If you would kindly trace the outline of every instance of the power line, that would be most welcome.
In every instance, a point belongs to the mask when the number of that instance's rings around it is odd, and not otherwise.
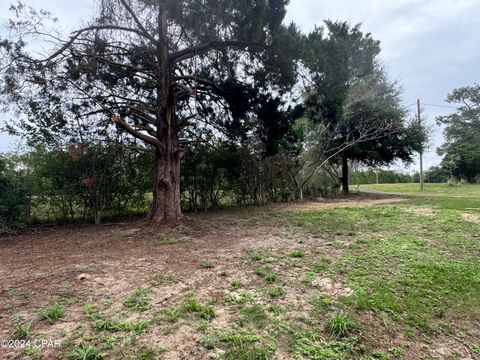
[[[422,105],[424,105],[436,107],[447,108],[454,109],[458,109],[458,107],[450,106],[442,105],[432,104],[426,103],[422,103]]]
[[[426,103],[422,103],[423,106],[429,106],[445,108],[454,109],[458,109],[458,107],[452,106],[443,105],[435,104]],[[416,102],[414,103],[412,103],[405,106],[408,107],[416,106]]]

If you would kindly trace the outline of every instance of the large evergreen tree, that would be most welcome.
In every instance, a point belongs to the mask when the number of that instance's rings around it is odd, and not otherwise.
[[[307,37],[306,64],[311,73],[311,84],[307,89],[305,103],[306,113],[311,122],[319,127],[321,136],[318,140],[323,158],[330,158],[340,164],[342,173],[341,180],[344,194],[349,194],[349,160],[356,160],[370,165],[377,164],[387,165],[397,158],[409,162],[413,153],[421,148],[423,141],[423,132],[415,125],[406,123],[406,114],[401,105],[400,93],[396,84],[389,81],[379,62],[380,44],[368,34],[361,33],[360,24],[352,27],[347,23],[326,21],[327,36],[324,36],[322,29],[317,29]]]
[[[65,37],[48,28],[49,13],[37,12],[22,4],[12,7],[17,17],[9,24],[18,37],[0,41],[4,56],[4,75],[2,81],[2,94],[7,102],[17,104],[22,111],[28,115],[27,120],[18,124],[22,130],[34,136],[64,133],[86,132],[100,125],[104,132],[112,124],[141,143],[153,148],[155,152],[155,177],[149,218],[157,223],[181,219],[180,200],[180,164],[185,144],[223,133],[239,137],[255,118],[249,115],[255,88],[268,89],[280,83],[284,85],[294,79],[294,69],[288,55],[295,52],[296,29],[292,26],[286,29],[282,24],[287,0],[260,0],[234,1],[212,0],[201,1],[167,0],[101,0],[95,19]],[[36,42],[42,37],[55,45],[44,57],[36,56],[27,42],[31,34]],[[282,57],[277,51],[281,47]]]

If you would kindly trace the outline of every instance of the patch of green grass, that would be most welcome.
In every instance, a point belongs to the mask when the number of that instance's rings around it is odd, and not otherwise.
[[[236,300],[236,302],[243,304],[249,302],[253,301],[254,299],[253,295],[252,294],[248,292],[244,292],[243,294],[242,292]]]
[[[215,348],[215,341],[213,337],[209,336],[205,336],[200,339],[199,342],[205,348],[210,350]]]
[[[146,347],[142,347],[135,352],[137,353],[133,355],[133,359],[138,360],[155,360],[161,358],[159,357],[161,353],[166,351],[166,349],[164,348],[154,349]]]
[[[265,277],[269,272],[269,268],[264,266],[260,267],[255,268],[255,274],[261,277]]]
[[[258,262],[260,261],[268,259],[268,255],[262,252],[258,251],[251,251],[250,253],[249,251],[248,258],[252,261]]]
[[[465,344],[465,346],[476,354],[480,355],[480,343],[478,344]]]
[[[244,308],[240,310],[239,324],[243,326],[247,324],[251,324],[258,328],[264,328],[267,324],[269,320],[269,317],[267,312],[263,306],[259,304],[254,304]]]
[[[186,297],[186,298],[182,309],[186,312],[190,312],[197,313],[201,311],[203,307],[194,295],[190,295]]]
[[[349,238],[349,246],[342,249],[343,255],[334,265],[330,264],[328,271],[346,280],[346,285],[354,290],[353,295],[340,300],[346,306],[352,306],[358,309],[387,314],[395,324],[400,324],[405,328],[412,328],[427,334],[434,330],[448,319],[480,319],[480,298],[476,294],[480,293],[480,282],[478,276],[480,265],[478,261],[480,230],[476,224],[462,220],[457,210],[437,210],[433,216],[419,216],[396,205],[361,208],[331,209],[319,212],[286,213],[281,215],[289,222],[301,227],[314,234],[334,234],[343,228],[342,234],[349,232],[356,234]],[[315,270],[324,271],[327,261],[321,261],[326,264]]]
[[[211,321],[215,316],[215,312],[213,306],[203,306],[199,313],[199,317],[207,321]]]
[[[168,308],[161,311],[155,313],[155,317],[159,319],[160,321],[164,321],[169,323],[173,323],[177,322],[180,318],[182,314],[182,311],[178,309],[174,308]]]
[[[293,250],[290,255],[293,258],[303,258],[307,255],[304,254],[306,253],[302,251],[297,249],[298,250]]]
[[[281,286],[275,286],[267,288],[267,293],[270,297],[274,298],[281,297],[285,296],[286,293],[283,287]]]
[[[151,281],[152,285],[157,286],[161,286],[176,283],[180,281],[180,277],[173,275],[169,275],[157,274],[155,275],[154,275]]]
[[[125,307],[132,309],[136,311],[143,312],[150,309],[150,290],[142,287],[137,287],[125,300],[123,303]]]
[[[324,294],[316,294],[310,301],[311,307],[313,315],[317,316],[322,315],[334,305],[334,301],[329,297]]]
[[[2,290],[4,291],[6,296],[11,297],[17,299],[30,301],[32,297],[31,293],[17,290],[12,288],[8,286],[7,286]]]
[[[223,342],[235,344],[244,343],[251,343],[256,342],[260,340],[260,336],[257,335],[245,329],[221,329],[218,334],[219,336],[219,341]]]
[[[268,311],[272,313],[276,316],[278,316],[286,311],[284,307],[278,304],[273,304],[269,306]]]
[[[111,300],[104,300],[102,303],[103,306],[110,307],[113,303],[113,301]]]
[[[44,307],[40,310],[40,315],[44,318],[48,320],[51,324],[55,324],[64,314],[64,310],[63,306],[57,303],[53,303],[55,304],[48,305]]]
[[[447,196],[480,197],[480,185],[460,184],[457,186],[450,186],[447,184],[428,183],[424,184],[424,191],[420,190],[420,185],[415,183],[396,183],[394,184],[368,184],[360,185],[359,189],[372,190],[382,192],[397,194],[403,194],[426,195],[445,197]]]
[[[272,273],[269,273],[265,275],[265,281],[270,282],[270,283],[277,282],[279,278],[280,277],[276,274]]]
[[[401,358],[402,354],[402,350],[400,348],[396,347],[392,347],[387,350],[396,358]]]
[[[22,325],[20,324],[16,326],[15,331],[14,333],[16,338],[22,339],[26,339],[30,337],[31,331],[31,323],[27,325]]]
[[[28,356],[29,359],[38,360],[42,359],[42,354],[40,348],[29,345],[29,346],[24,347],[21,351],[22,354],[26,356]]]
[[[257,335],[244,330],[231,330],[222,331],[219,336],[220,342],[225,343],[224,350],[225,352],[223,358],[227,360],[250,360],[254,359],[263,360],[268,360],[272,358],[277,346],[273,343],[265,344],[259,343],[260,337]]]
[[[84,315],[88,317],[89,318],[93,318],[96,316],[96,312],[95,308],[93,304],[88,303],[83,306],[83,311]]]
[[[136,333],[140,333],[146,330],[150,324],[150,321],[143,319],[132,321],[116,321],[104,319],[97,319],[92,322],[92,326],[95,330],[116,332],[127,331],[135,331]]]
[[[211,321],[215,316],[215,312],[213,306],[208,305],[206,306],[202,305],[196,298],[194,295],[187,296],[183,305],[182,310],[187,313],[193,313],[197,314],[199,318],[207,321]]]
[[[255,270],[255,274],[265,279],[265,281],[272,283],[278,281],[279,277],[277,274],[271,272],[268,266],[264,266],[260,267],[257,267]]]
[[[274,343],[266,344],[255,344],[251,345],[240,343],[242,344],[235,344],[228,347],[224,354],[224,358],[227,360],[250,360],[252,359],[267,360],[271,359],[277,347]]]
[[[224,301],[225,303],[229,303],[233,302],[241,304],[245,304],[246,303],[251,302],[254,300],[254,296],[249,292],[244,292],[238,295],[238,296],[234,294],[229,294],[225,300]]]
[[[204,269],[211,269],[215,267],[215,263],[211,261],[204,261],[200,263],[200,267]]]
[[[315,263],[312,268],[312,271],[316,273],[324,273],[329,267],[331,263],[331,260],[327,257],[324,256],[320,258],[320,260]]]
[[[480,185],[462,184],[455,186],[449,186],[446,184],[425,184],[425,189],[421,192],[418,184],[370,184],[368,185],[361,185],[360,189],[370,190],[401,195],[405,196],[408,204],[420,206],[429,206],[444,209],[460,210],[471,209],[480,209]]]
[[[104,353],[100,352],[100,350],[94,346],[92,345],[85,345],[84,343],[80,343],[76,349],[72,352],[68,354],[68,358],[72,360],[100,360],[105,359],[107,355]]]
[[[161,234],[156,240],[155,238],[155,243],[158,245],[164,245],[162,244],[172,245],[177,244],[181,242],[181,239],[174,235],[170,234]]]
[[[357,357],[356,348],[359,344],[359,339],[355,337],[342,339],[342,341],[333,340],[325,341],[317,329],[311,330],[301,327],[297,323],[295,325],[279,321],[274,323],[277,333],[288,348],[293,358],[303,358],[319,360],[341,360],[355,358]]]
[[[201,319],[198,326],[198,330],[202,332],[206,332],[208,328],[208,324],[209,324],[207,320],[203,319]]]
[[[328,324],[329,332],[332,337],[343,337],[347,335],[350,329],[350,324],[351,322],[346,314],[342,312],[341,312],[334,314],[329,320]]]
[[[230,284],[230,289],[235,290],[236,290],[242,287],[242,282],[239,280],[233,280]]]

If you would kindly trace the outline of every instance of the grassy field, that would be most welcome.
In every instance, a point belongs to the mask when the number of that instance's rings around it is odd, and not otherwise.
[[[361,185],[357,188],[360,190],[402,195],[407,197],[411,204],[430,206],[435,208],[452,209],[467,211],[475,211],[480,209],[480,185],[461,185],[449,186],[446,184],[425,184],[423,192],[418,184],[410,183],[408,184],[375,184]]]
[[[466,186],[452,189],[433,185],[427,198],[417,196],[410,185],[391,185],[389,190],[411,194],[405,198],[377,199],[365,195],[330,203],[310,203],[198,215],[189,224],[176,229],[155,229],[134,223],[115,227],[96,227],[72,229],[0,240],[1,249],[6,259],[0,265],[2,279],[0,339],[61,339],[61,347],[53,349],[29,347],[7,350],[4,357],[58,359],[228,359],[235,360],[294,359],[480,359],[480,212],[468,202],[478,193],[478,188]],[[385,191],[388,185],[367,187]]]
[[[413,195],[438,196],[439,197],[476,197],[480,199],[480,185],[462,184],[457,185],[437,184],[429,184],[431,183],[424,184],[424,190],[421,192],[419,183],[400,183],[396,184],[365,184],[358,187],[361,190],[366,190],[375,191],[398,194]]]

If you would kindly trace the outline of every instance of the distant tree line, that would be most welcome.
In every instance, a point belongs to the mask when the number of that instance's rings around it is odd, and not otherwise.
[[[441,125],[445,125],[444,134],[446,142],[438,149],[438,153],[444,156],[440,166],[450,179],[455,180],[462,180],[473,183],[480,182],[480,85],[476,85],[458,88],[453,90],[447,97],[447,102],[458,105],[457,111],[451,115],[438,117],[437,122]]]

